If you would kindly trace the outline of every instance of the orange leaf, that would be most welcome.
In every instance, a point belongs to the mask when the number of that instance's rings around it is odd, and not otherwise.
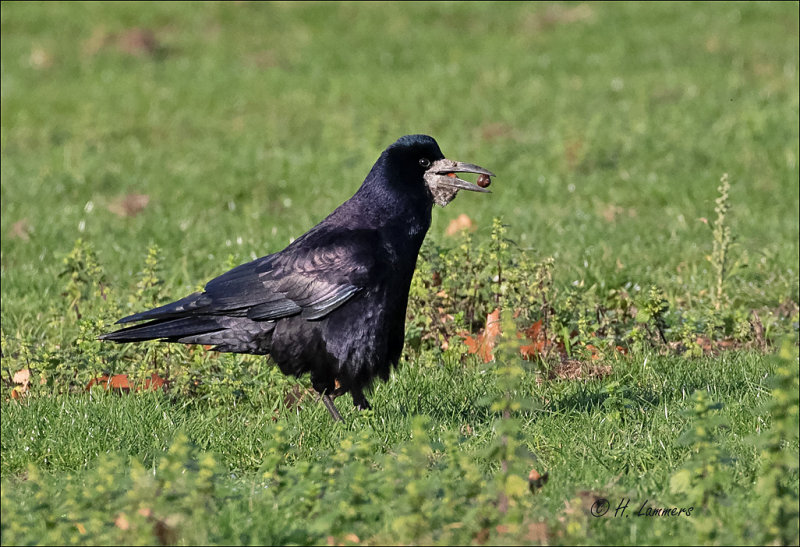
[[[150,390],[155,391],[161,388],[165,385],[166,381],[157,375],[154,372],[151,376],[151,379],[145,380],[144,385],[144,390]],[[137,392],[139,389],[137,387]]]
[[[530,340],[535,341],[540,337],[542,325],[542,321],[541,319],[536,322],[528,329],[524,332]]]
[[[520,347],[520,353],[524,359],[529,360],[534,358],[543,352],[545,345],[545,341],[537,341],[532,344],[528,345],[524,345]]]
[[[462,213],[457,217],[450,222],[446,230],[446,235],[451,236],[455,235],[459,232],[466,230],[474,230],[474,224],[468,215]]]
[[[89,390],[96,385],[102,386],[106,390],[110,388],[122,390],[129,390],[130,388],[127,375],[115,375],[110,378],[105,374],[90,381],[86,389]]]
[[[488,363],[494,359],[493,352],[497,337],[501,334],[500,317],[500,309],[497,308],[487,316],[486,327],[483,333],[474,338],[469,336],[464,340],[468,348],[469,353],[477,354],[483,359],[484,363]]]
[[[598,348],[591,344],[587,344],[586,343],[585,348],[591,352],[591,360],[596,360],[600,358],[600,356]]]
[[[128,530],[130,528],[130,524],[124,513],[120,513],[115,520],[115,525],[119,528],[124,531]]]
[[[103,375],[93,379],[87,385],[86,390],[89,391],[93,386],[97,385],[101,386],[106,390],[110,388],[115,390],[124,391],[131,391],[131,383],[127,375],[122,374],[112,376],[109,380],[108,375]],[[136,387],[135,391],[148,390],[155,391],[165,386],[167,382],[156,374],[154,372],[149,379],[145,380],[143,384]]]
[[[27,369],[22,369],[16,372],[13,377],[13,383],[20,384],[25,387],[29,386],[30,380],[30,370],[26,368]]]
[[[130,386],[127,375],[118,375],[111,376],[110,387],[117,389],[125,389],[129,390]]]
[[[518,333],[518,338],[522,338],[524,334],[531,342],[531,344],[520,346],[520,352],[523,358],[530,361],[538,355],[556,352],[563,359],[567,359],[566,349],[562,341],[553,341],[547,338],[543,326],[543,320],[540,319],[522,333]]]
[[[104,375],[93,379],[87,384],[86,391],[90,391],[93,386],[97,385],[101,385],[105,388],[108,381],[108,375]]]

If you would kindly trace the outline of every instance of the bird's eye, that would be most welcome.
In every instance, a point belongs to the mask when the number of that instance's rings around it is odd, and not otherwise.
[[[421,158],[419,161],[419,163],[422,167],[427,168],[431,166],[431,163],[429,159],[425,158]]]

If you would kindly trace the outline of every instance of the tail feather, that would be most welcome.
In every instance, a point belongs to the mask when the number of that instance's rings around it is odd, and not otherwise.
[[[196,292],[186,297],[171,303],[149,310],[131,315],[118,320],[117,324],[146,320],[152,320],[156,319],[163,320],[181,317],[194,313],[200,312],[210,304],[211,300],[208,296],[200,292]]]
[[[99,336],[98,339],[119,342],[137,342],[158,339],[170,341],[179,341],[179,339],[225,330],[225,326],[221,325],[217,318],[212,316],[191,316],[174,319],[158,319],[139,325],[125,328]]]

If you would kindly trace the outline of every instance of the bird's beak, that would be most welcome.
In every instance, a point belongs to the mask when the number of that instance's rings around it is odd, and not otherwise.
[[[495,177],[493,173],[486,169],[473,164],[455,161],[444,158],[434,162],[425,173],[424,178],[433,196],[435,202],[443,207],[453,199],[459,190],[465,190],[490,194],[490,190],[479,186],[457,177],[455,173],[473,173]]]

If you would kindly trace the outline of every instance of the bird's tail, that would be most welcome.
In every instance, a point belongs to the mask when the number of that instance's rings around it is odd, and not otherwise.
[[[215,351],[264,355],[270,352],[275,321],[254,321],[245,317],[233,317],[207,314],[157,319],[138,325],[125,328],[99,336],[98,340],[106,340],[121,343],[154,340],[187,344],[199,344],[209,346]]]
[[[125,328],[99,336],[98,339],[119,342],[138,342],[157,339],[172,342],[195,343],[203,343],[202,338],[225,329],[216,316],[190,316],[181,318],[169,319],[158,319],[138,325]]]

